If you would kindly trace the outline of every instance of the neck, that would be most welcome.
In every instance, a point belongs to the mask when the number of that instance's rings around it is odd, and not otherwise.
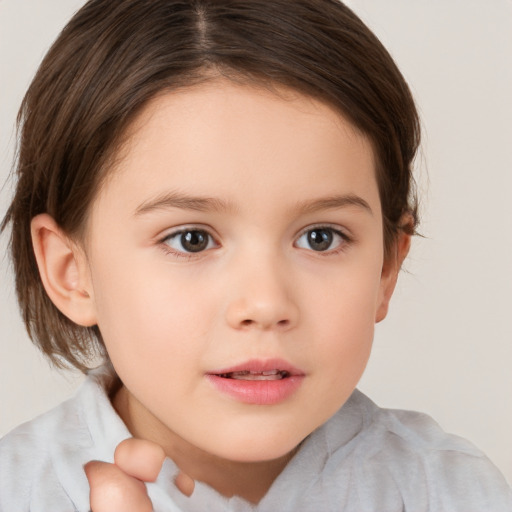
[[[247,462],[234,461],[222,458],[207,452],[191,444],[173,432],[155,418],[141,421],[140,417],[137,413],[137,403],[123,385],[112,398],[114,407],[134,437],[151,441],[161,445],[167,456],[172,459],[181,471],[193,479],[207,484],[225,497],[230,497],[236,495],[254,504],[258,503],[268,491],[274,481],[297,451],[295,450],[277,459],[267,461]]]

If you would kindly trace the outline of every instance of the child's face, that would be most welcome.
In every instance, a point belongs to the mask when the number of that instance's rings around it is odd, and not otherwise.
[[[183,443],[232,460],[268,460],[284,455],[332,415],[349,397],[363,372],[370,353],[375,322],[384,316],[396,273],[384,267],[381,207],[374,171],[375,164],[370,143],[334,111],[320,103],[287,90],[286,100],[261,89],[219,81],[178,92],[168,93],[153,101],[136,121],[121,160],[94,203],[88,225],[86,249],[90,275],[88,291],[94,303],[96,319],[115,368],[129,393],[125,420],[139,433],[164,445]],[[241,373],[221,374],[252,369],[254,376]]]

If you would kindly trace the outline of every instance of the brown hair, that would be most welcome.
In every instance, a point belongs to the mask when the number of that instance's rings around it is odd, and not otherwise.
[[[233,79],[266,86],[283,85],[321,100],[342,112],[373,143],[377,164],[377,176],[383,212],[385,249],[387,254],[399,229],[415,230],[416,206],[412,188],[411,166],[419,141],[418,117],[408,86],[385,48],[353,12],[337,0],[90,0],[69,22],[46,55],[22,103],[18,117],[19,139],[16,193],[1,226],[2,230],[12,222],[11,253],[15,271],[17,295],[28,332],[34,342],[58,367],[68,363],[84,371],[95,346],[107,358],[98,328],[79,327],[58,311],[46,294],[40,279],[31,241],[30,222],[33,217],[44,212],[50,214],[67,234],[79,238],[91,203],[129,124],[151,98],[165,90],[189,86],[220,74]],[[400,224],[406,212],[414,219],[404,227]]]

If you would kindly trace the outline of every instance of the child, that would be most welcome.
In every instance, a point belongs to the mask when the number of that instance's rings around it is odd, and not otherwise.
[[[72,364],[89,375],[76,397],[5,437],[0,444],[0,510],[90,510],[119,506],[97,491],[126,471],[125,487],[143,501],[146,487],[133,487],[129,475],[150,481],[146,488],[155,510],[497,510],[512,510],[511,491],[495,467],[469,443],[445,433],[424,415],[380,409],[355,388],[370,354],[374,323],[383,320],[417,220],[410,168],[420,139],[417,115],[408,87],[385,49],[351,11],[335,0],[251,1],[93,0],[82,8],[64,30],[45,59],[23,102],[17,191],[2,226],[12,225],[12,251],[19,300],[31,338],[55,364]],[[117,446],[117,466],[87,465],[92,493],[83,466],[95,460],[112,463]],[[105,361],[96,371],[88,367],[96,351]],[[121,444],[132,436],[147,444]],[[160,449],[167,456],[160,471]]]

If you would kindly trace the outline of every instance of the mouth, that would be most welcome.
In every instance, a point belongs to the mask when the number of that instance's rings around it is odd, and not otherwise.
[[[272,360],[252,360],[230,368],[221,369],[217,371],[209,372],[206,376],[216,390],[239,402],[257,405],[274,405],[288,400],[303,384],[305,373],[282,360],[274,359]]]

